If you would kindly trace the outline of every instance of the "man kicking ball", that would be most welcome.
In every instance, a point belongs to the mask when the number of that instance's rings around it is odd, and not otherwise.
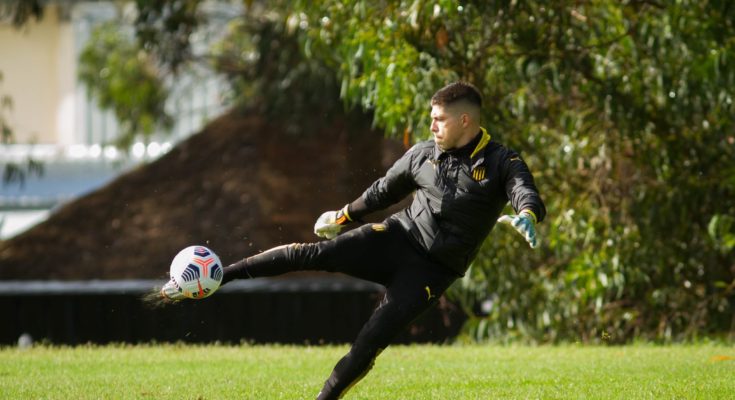
[[[386,288],[383,298],[359,333],[348,353],[338,362],[316,399],[338,399],[370,370],[376,358],[409,323],[434,304],[451,283],[464,274],[496,222],[508,223],[521,233],[532,248],[538,246],[535,225],[545,217],[545,208],[527,166],[517,153],[492,140],[489,132],[480,125],[482,97],[475,87],[465,82],[456,82],[439,89],[431,98],[431,129],[434,139],[416,144],[358,198],[338,211],[324,212],[314,226],[315,234],[329,240],[280,246],[244,259],[224,268],[223,284],[236,279],[251,279],[278,275],[293,271],[316,270],[342,273],[381,284]],[[397,203],[413,192],[414,196],[410,206],[379,223],[365,224],[340,235],[342,228],[368,214]],[[183,295],[169,282],[160,290],[159,299],[170,301],[184,300]],[[509,200],[517,214],[499,216]]]

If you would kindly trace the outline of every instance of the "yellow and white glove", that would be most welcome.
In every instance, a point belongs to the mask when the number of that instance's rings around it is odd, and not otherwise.
[[[517,215],[504,215],[497,219],[498,222],[507,224],[512,226],[516,231],[522,235],[529,244],[531,248],[535,248],[538,246],[538,242],[535,227],[537,221],[534,213],[529,210],[523,210]]]
[[[318,236],[323,238],[332,239],[338,235],[342,229],[347,223],[352,222],[352,220],[349,216],[348,211],[348,205],[345,205],[340,211],[328,211],[323,213],[317,220],[314,227],[314,233]]]

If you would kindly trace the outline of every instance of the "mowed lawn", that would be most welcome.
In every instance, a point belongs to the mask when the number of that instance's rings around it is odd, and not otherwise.
[[[372,372],[347,395],[346,399],[493,399],[497,398],[530,399],[735,399],[735,346],[706,344],[665,346],[639,345],[615,347],[577,346],[488,346],[476,345],[438,346],[422,345],[389,347],[378,359]],[[347,350],[347,346],[272,346],[118,345],[106,346],[0,348],[0,399],[313,399],[336,362]]]

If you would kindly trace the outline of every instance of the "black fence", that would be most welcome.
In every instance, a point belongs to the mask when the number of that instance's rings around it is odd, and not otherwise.
[[[295,343],[304,344],[343,343],[352,341],[375,307],[383,292],[383,288],[375,284],[340,276],[320,276],[236,281],[225,286],[215,295],[202,301],[185,301],[175,305],[153,309],[141,301],[141,297],[161,282],[142,280],[49,282],[43,281],[0,281],[0,311],[4,317],[0,327],[0,345],[15,345],[23,334],[30,335],[34,340],[57,344],[108,343],[187,342],[202,343],[211,342],[238,343],[244,341],[255,343]],[[395,342],[444,342],[457,334],[465,317],[447,302],[442,303],[422,316],[397,338]]]

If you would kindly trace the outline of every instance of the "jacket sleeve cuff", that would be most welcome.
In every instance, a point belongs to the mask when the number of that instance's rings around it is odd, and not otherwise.
[[[522,209],[519,214],[524,214],[529,216],[532,220],[534,224],[537,224],[539,222],[535,213],[529,209]]]
[[[344,211],[350,221],[354,221],[361,222],[362,218],[371,212],[371,211],[362,196],[361,196],[356,199],[350,203],[345,206]]]

